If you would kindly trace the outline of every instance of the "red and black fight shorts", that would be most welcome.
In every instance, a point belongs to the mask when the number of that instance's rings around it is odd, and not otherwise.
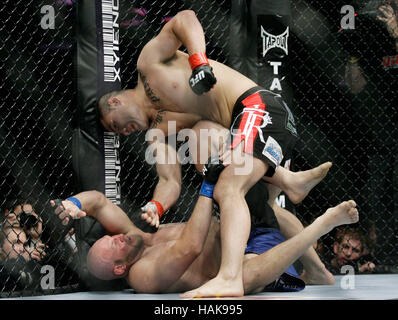
[[[280,165],[288,167],[294,146],[297,139],[297,132],[293,115],[289,108],[280,95],[274,93],[261,87],[255,87],[250,89],[240,96],[235,105],[233,111],[230,132],[230,143],[229,148],[233,149],[237,146],[244,140],[244,152],[252,155],[268,164],[269,168],[265,175],[271,177],[274,173],[276,168]]]

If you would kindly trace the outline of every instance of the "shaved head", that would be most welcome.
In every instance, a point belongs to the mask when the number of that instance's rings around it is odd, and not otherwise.
[[[107,250],[104,250],[103,237],[94,243],[94,245],[90,249],[88,253],[87,260],[87,265],[89,272],[93,274],[96,277],[102,280],[112,280],[120,277],[114,274],[114,268],[115,264],[112,255],[107,252]]]
[[[102,280],[111,280],[124,277],[128,274],[129,268],[139,257],[143,247],[143,241],[141,236],[137,235],[132,235],[128,236],[123,234],[119,234],[111,237],[107,235],[96,241],[89,251],[87,257],[87,265],[89,272],[93,274],[96,277]]]

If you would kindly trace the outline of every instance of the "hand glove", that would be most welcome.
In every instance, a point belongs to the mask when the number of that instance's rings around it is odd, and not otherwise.
[[[151,199],[145,206],[141,208],[141,213],[138,218],[134,223],[137,227],[141,229],[142,231],[152,233],[156,232],[159,226],[160,219],[164,212],[162,205],[157,201]],[[143,215],[147,215],[144,218]]]
[[[190,86],[194,93],[198,95],[202,95],[204,93],[209,91],[213,87],[216,82],[216,79],[213,73],[212,68],[209,63],[205,54],[206,53],[197,53],[189,56],[189,62],[191,66],[192,71],[193,71],[189,81]]]
[[[219,158],[218,156],[212,156],[214,157],[209,157],[209,158],[203,168],[202,171],[204,178],[204,180],[212,184],[216,184],[218,180],[219,176],[225,167],[223,163]]]
[[[153,233],[157,232],[158,228],[156,225],[154,226],[149,223],[141,217],[143,213],[143,212],[142,208],[141,208],[137,210],[132,214],[131,219],[133,223],[136,227],[140,229],[144,232],[149,233]]]
[[[201,187],[199,194],[206,197],[211,198],[213,197],[213,193],[214,187],[216,183],[218,180],[220,174],[225,167],[222,162],[217,155],[216,157],[210,157],[207,161],[205,165],[202,170],[202,172],[204,176],[204,180]]]

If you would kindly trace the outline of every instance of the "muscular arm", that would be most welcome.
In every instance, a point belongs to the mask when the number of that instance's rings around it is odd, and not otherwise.
[[[144,69],[154,63],[161,63],[171,58],[182,45],[184,45],[188,51],[189,55],[199,52],[205,52],[206,47],[203,29],[194,12],[190,10],[185,10],[180,12],[164,26],[159,34],[145,45],[140,55],[137,63],[138,69]]]
[[[82,206],[82,209],[87,215],[92,217],[99,221],[104,228],[110,233],[115,234],[126,233],[144,234],[140,229],[136,228],[124,211],[108,199],[101,193],[97,191],[86,191],[72,196],[79,200]],[[63,201],[65,209],[71,208],[71,210],[79,210],[74,204],[72,207],[68,205],[69,201]]]
[[[210,227],[212,212],[212,199],[200,195],[193,212],[178,240],[168,244],[154,255],[141,260],[137,262],[129,274],[129,282],[132,287],[139,292],[156,293],[164,291],[184,274],[187,269],[198,256],[202,250]]]
[[[161,203],[165,211],[169,209],[177,200],[179,196],[181,188],[181,167],[177,160],[175,163],[171,163],[160,161],[156,162],[156,168],[159,179],[154,191],[153,195],[153,199]],[[152,144],[157,150],[157,158],[162,160],[166,160],[170,157],[177,159],[177,153],[175,149],[171,146],[166,143],[162,142],[156,142]]]
[[[181,188],[181,166],[177,157],[177,152],[174,147],[167,143],[166,137],[177,134],[181,129],[193,127],[196,122],[200,120],[200,116],[189,114],[171,112],[159,109],[158,113],[151,126],[151,130],[148,131],[146,138],[150,146],[149,155],[155,157],[150,159],[151,162],[156,160],[156,168],[159,179],[154,191],[152,199],[160,203],[165,211],[169,209],[177,200],[179,196]],[[148,213],[153,220],[155,218],[150,211]],[[168,125],[173,122],[176,125]],[[152,222],[147,220],[148,223]]]

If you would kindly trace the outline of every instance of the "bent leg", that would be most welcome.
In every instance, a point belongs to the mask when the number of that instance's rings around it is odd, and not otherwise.
[[[313,246],[310,246],[299,259],[304,267],[304,271],[300,278],[307,284],[320,285],[330,285],[334,284],[334,277],[326,268],[320,259]],[[277,219],[280,226],[280,230],[286,239],[290,239],[305,229],[297,217],[285,209],[274,204],[273,208]]]
[[[307,251],[310,246],[322,236],[329,232],[335,227],[340,225],[356,223],[358,220],[358,212],[356,208],[356,203],[352,200],[341,203],[335,207],[329,209],[321,216],[317,218],[314,222],[292,238],[276,246],[264,253],[250,259],[245,260],[243,268],[243,278],[245,294],[250,294],[260,292],[264,287],[278,278],[290,265]]]
[[[262,161],[252,157],[247,154],[243,154],[244,159],[244,163],[252,162],[252,167],[249,173],[245,175],[236,174],[239,166],[233,163],[224,169],[214,189],[214,199],[218,202],[220,209],[221,249],[221,263],[219,271],[216,277],[197,289],[189,291],[181,296],[185,298],[202,297],[227,296],[242,296],[244,292],[242,279],[243,257],[250,230],[250,214],[245,199],[246,192],[263,176],[267,169],[267,165]]]
[[[270,183],[277,187],[286,193],[290,200],[295,204],[300,203],[317,184],[322,181],[327,174],[332,164],[331,162],[326,162],[317,167],[309,170],[303,171],[293,172],[280,166],[276,169],[275,174],[271,177],[264,177],[265,180]]]

